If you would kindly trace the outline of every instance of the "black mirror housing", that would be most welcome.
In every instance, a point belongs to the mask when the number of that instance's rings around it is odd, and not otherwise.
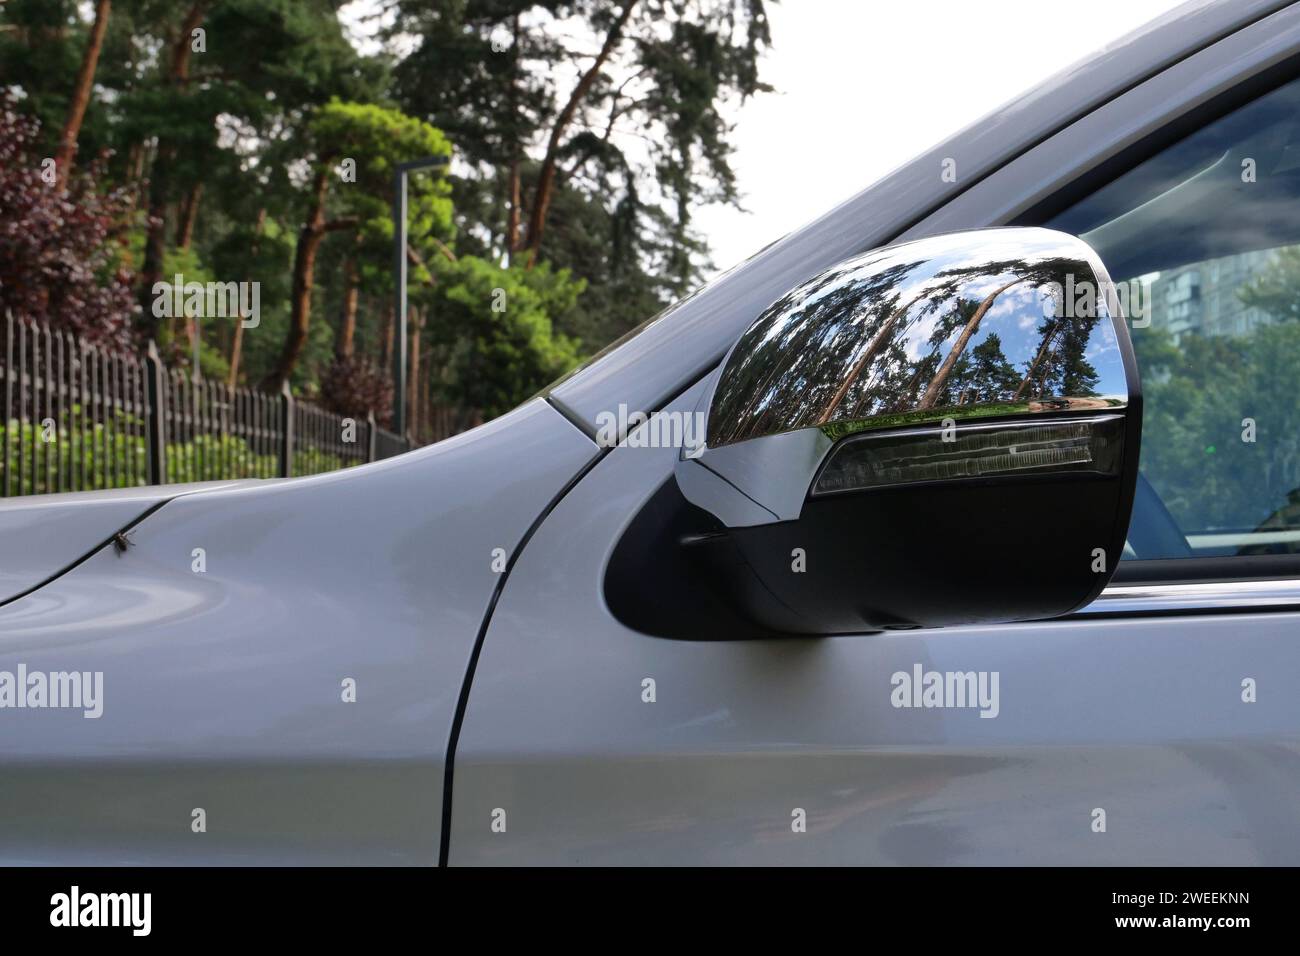
[[[708,518],[708,529],[685,536],[681,546],[718,595],[764,632],[811,634],[1040,619],[1065,614],[1092,601],[1106,585],[1121,556],[1134,496],[1141,422],[1140,381],[1119,299],[1100,259],[1083,241],[1058,231],[1016,228],[961,232],[875,250],[829,270],[793,290],[759,316],[725,358],[703,403],[707,413],[707,445],[682,454],[674,473],[683,498]]]

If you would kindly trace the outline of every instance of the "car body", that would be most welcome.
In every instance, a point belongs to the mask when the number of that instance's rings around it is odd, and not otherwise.
[[[102,714],[17,708],[0,714],[0,860],[12,864],[1294,864],[1300,861],[1300,696],[1300,582],[1287,554],[1244,563],[1136,561],[1090,606],[1059,619],[818,637],[670,639],[631,629],[611,610],[604,586],[610,560],[630,524],[672,476],[681,448],[602,441],[601,425],[619,410],[692,414],[707,397],[711,376],[755,317],[788,291],[841,261],[891,243],[986,227],[1051,224],[1101,187],[1199,129],[1300,75],[1300,6],[1235,0],[1187,4],[946,141],[809,225],[764,249],[525,405],[462,436],[385,461],[315,477],[6,500],[0,512],[0,671],[102,673]],[[915,670],[999,675],[998,713],[900,708],[891,702],[891,676]],[[661,556],[645,550],[645,584],[657,601],[674,602],[653,571]]]

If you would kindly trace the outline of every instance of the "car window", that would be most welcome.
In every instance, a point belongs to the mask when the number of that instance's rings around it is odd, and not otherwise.
[[[1144,410],[1139,487],[1125,557],[1145,559],[1300,553],[1300,81],[1294,81],[1211,123],[1106,185],[1044,225],[1080,236],[1097,250],[1110,272],[1126,310],[1142,378]]]

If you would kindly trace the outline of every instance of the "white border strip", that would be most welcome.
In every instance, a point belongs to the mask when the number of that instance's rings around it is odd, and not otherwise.
[[[1131,585],[1114,585],[1107,587],[1096,601],[1076,613],[1083,615],[1102,613],[1134,613],[1160,611],[1235,609],[1300,606],[1300,578],[1262,581],[1231,581],[1207,583],[1182,583]]]

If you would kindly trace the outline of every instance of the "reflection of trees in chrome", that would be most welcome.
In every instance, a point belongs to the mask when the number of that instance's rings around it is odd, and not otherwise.
[[[884,415],[1056,397],[1093,397],[1099,376],[1085,356],[1099,317],[1079,318],[1043,314],[1042,290],[1068,274],[1091,275],[1091,266],[1079,260],[1056,257],[1040,260],[1015,259],[935,270],[933,260],[899,262],[880,269],[881,257],[865,258],[826,273],[779,300],[745,333],[728,363],[713,400],[709,444],[724,444],[768,433]],[[1005,355],[1003,332],[1019,332],[1027,317],[1037,322],[1034,355],[1018,370]]]
[[[1087,318],[1056,316],[1044,319],[1039,326],[1040,343],[1034,358],[1028,365],[1023,379],[1013,395],[1014,400],[1020,400],[1028,394],[1043,396],[1053,395],[1077,397],[1087,397],[1096,395],[1095,387],[1099,378],[1095,368],[1085,359],[1089,340],[1099,319],[1097,314]]]
[[[955,343],[927,387],[918,404],[918,409],[932,409],[944,391],[944,387],[955,363],[964,356],[965,350],[987,312],[1001,294],[1026,280],[1018,277],[996,288],[970,311],[969,306],[973,303],[969,300],[959,299],[957,311],[959,318],[964,318],[968,310],[971,316],[961,325],[961,331]]]

